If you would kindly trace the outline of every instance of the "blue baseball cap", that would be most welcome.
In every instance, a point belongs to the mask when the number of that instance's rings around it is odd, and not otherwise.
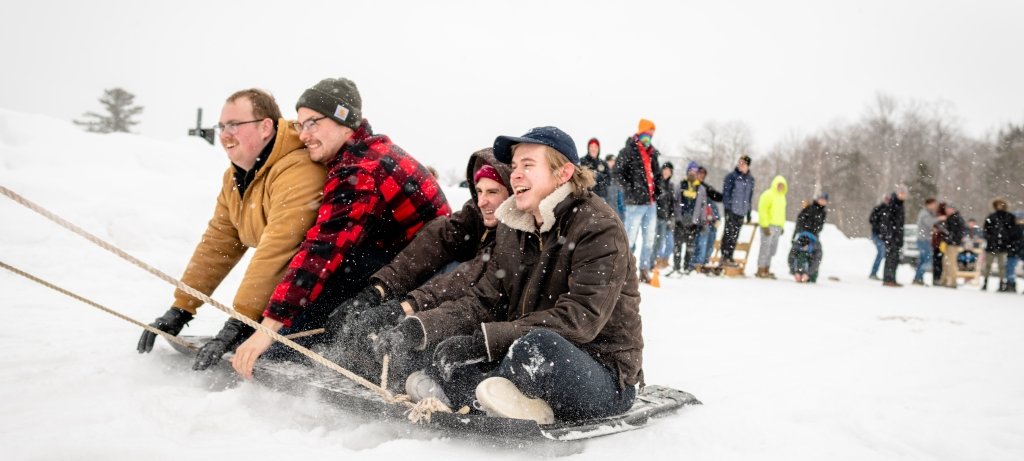
[[[552,148],[560,153],[575,165],[579,165],[579,159],[573,139],[566,133],[556,127],[547,126],[533,128],[521,137],[499,136],[494,141],[493,147],[496,160],[509,165],[512,159],[512,146],[523,143],[544,145]]]

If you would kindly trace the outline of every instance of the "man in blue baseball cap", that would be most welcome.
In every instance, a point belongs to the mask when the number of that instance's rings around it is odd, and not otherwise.
[[[635,259],[628,253],[628,241],[622,223],[606,202],[588,189],[595,184],[591,170],[580,167],[573,139],[555,127],[534,128],[521,137],[499,136],[494,143],[495,158],[512,166],[510,181],[514,195],[501,204],[494,214],[500,222],[487,272],[466,297],[445,303],[436,309],[450,312],[446,336],[425,327],[413,343],[423,350],[436,346],[426,374],[440,384],[446,398],[457,407],[475,401],[488,415],[533,420],[540,423],[598,418],[622,413],[630,408],[642,379],[642,331]]]

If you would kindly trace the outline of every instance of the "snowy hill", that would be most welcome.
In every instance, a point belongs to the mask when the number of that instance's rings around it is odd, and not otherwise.
[[[642,287],[647,382],[687,389],[706,404],[654,422],[645,429],[597,440],[555,452],[502,450],[346,414],[315,399],[284,395],[250,383],[225,387],[220,373],[196,373],[162,341],[150,356],[134,352],[140,331],[126,323],[7,272],[0,272],[0,304],[9,324],[0,335],[0,437],[5,459],[394,459],[408,456],[418,461],[464,459],[533,459],[539,454],[564,454],[570,459],[980,459],[1022,459],[1024,447],[1024,363],[1017,354],[1024,349],[1022,296],[979,292],[977,287],[887,289],[865,278],[875,251],[870,241],[846,238],[830,225],[822,236],[825,253],[820,284],[800,286],[788,280],[726,279],[697,276],[662,280],[662,288]],[[223,151],[194,138],[165,143],[131,135],[93,135],[58,120],[0,110],[0,183],[59,214],[173,276],[179,276],[208,219],[226,161]],[[170,305],[173,288],[6,199],[0,198],[0,259],[147,323]],[[206,306],[185,333],[215,333],[226,316]],[[230,301],[238,276],[234,273],[213,298]],[[783,243],[772,268],[782,275],[788,243]],[[449,189],[449,200],[458,205],[469,195],[465,189]],[[903,265],[899,281],[909,282],[911,271]]]

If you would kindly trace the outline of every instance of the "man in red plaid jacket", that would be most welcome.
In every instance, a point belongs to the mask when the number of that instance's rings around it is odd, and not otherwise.
[[[388,263],[407,245],[422,226],[436,217],[450,215],[451,210],[438,183],[422,165],[383,135],[376,135],[361,114],[361,99],[355,84],[351,80],[327,78],[303,92],[296,105],[298,116],[295,126],[307,148],[311,159],[327,165],[328,175],[317,219],[290,264],[287,272],[272,294],[262,324],[283,334],[320,328],[334,308],[364,287],[369,276]],[[267,335],[257,332],[238,347],[232,363],[238,374],[251,379],[252,364],[274,343]],[[275,346],[269,355],[288,355],[288,349]]]

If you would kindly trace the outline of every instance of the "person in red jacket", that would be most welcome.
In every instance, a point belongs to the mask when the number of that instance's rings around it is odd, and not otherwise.
[[[329,314],[343,301],[365,287],[370,276],[393,259],[425,224],[437,217],[451,215],[451,210],[439,185],[427,169],[384,135],[375,134],[361,112],[361,97],[354,83],[346,78],[326,78],[305,91],[296,103],[297,120],[294,124],[308,150],[311,159],[324,164],[329,170],[317,219],[272,295],[261,325],[285,334],[323,327]],[[274,343],[270,336],[257,332],[238,347],[231,364],[240,375],[251,379],[253,363]],[[288,356],[290,351],[279,346],[273,351],[275,356]]]

